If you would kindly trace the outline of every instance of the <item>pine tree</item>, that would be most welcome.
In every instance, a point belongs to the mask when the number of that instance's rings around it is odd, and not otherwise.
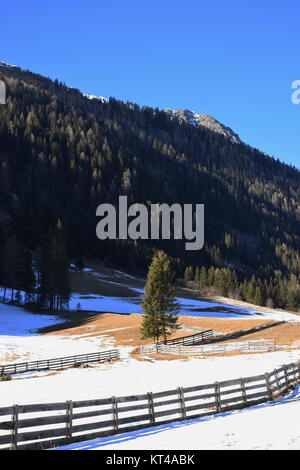
[[[158,341],[159,337],[163,336],[165,341],[172,331],[179,329],[178,318],[179,304],[176,300],[175,293],[175,287],[173,283],[174,273],[171,267],[171,262],[167,255],[162,250],[155,253],[149,268],[145,290],[145,294],[142,305],[144,314],[141,332],[143,339],[151,338],[155,341]]]
[[[202,266],[200,271],[199,284],[199,288],[202,289],[206,287],[207,287],[207,275],[206,268],[203,266]]]
[[[184,279],[187,281],[192,281],[194,278],[194,273],[193,268],[192,266],[188,266],[185,270],[184,275]]]
[[[16,283],[17,263],[17,239],[13,233],[7,241],[2,251],[1,261],[2,267],[2,282],[4,286],[4,290],[3,301],[5,301],[6,293],[6,289],[9,288],[11,289],[11,301],[13,301],[13,295]]]
[[[50,227],[46,240],[42,248],[39,263],[40,274],[39,297],[39,303],[51,310],[63,310],[67,305],[69,300],[70,294],[69,263],[66,251],[65,244],[63,227],[61,221],[59,220],[55,228]]]
[[[194,280],[199,284],[201,273],[200,268],[198,267],[196,267],[195,272]]]

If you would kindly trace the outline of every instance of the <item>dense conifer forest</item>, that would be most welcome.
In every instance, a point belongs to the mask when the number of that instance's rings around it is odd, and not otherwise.
[[[217,293],[230,294],[252,302],[296,309],[300,307],[300,171],[278,161],[243,143],[236,143],[216,132],[174,119],[162,110],[145,107],[111,98],[107,101],[85,97],[80,91],[44,77],[18,68],[0,65],[0,77],[7,86],[7,104],[0,107],[0,285],[26,291],[34,298],[47,297],[49,307],[61,308],[68,299],[68,279],[62,274],[68,258],[80,261],[85,257],[144,273],[156,249],[162,249],[172,257],[178,277],[196,281],[201,289],[214,286]],[[119,195],[128,195],[128,203],[205,203],[205,245],[201,251],[185,251],[184,242],[177,240],[140,240],[101,241],[96,238],[96,206],[107,201],[117,205]],[[33,275],[31,260],[40,267],[51,242],[53,259],[59,260],[52,269],[52,294],[42,281],[43,269],[38,270],[39,276]],[[56,283],[63,286],[60,293],[53,287]]]

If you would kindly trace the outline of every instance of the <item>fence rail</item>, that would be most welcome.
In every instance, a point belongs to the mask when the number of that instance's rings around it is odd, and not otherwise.
[[[15,363],[4,365],[0,365],[0,377],[4,375],[10,375],[18,373],[33,371],[38,371],[54,369],[60,369],[66,367],[74,366],[78,366],[81,364],[85,364],[95,362],[102,362],[114,359],[118,359],[120,356],[120,352],[116,349],[111,350],[106,350],[98,352],[79,355],[76,355],[59,358],[41,360],[33,361],[22,363]]]
[[[148,427],[175,421],[202,417],[222,412],[244,408],[279,398],[300,381],[300,361],[275,369],[270,373],[266,373],[252,377],[247,377],[184,388],[180,387],[172,390],[138,395],[79,401],[23,405],[16,405],[0,408],[0,448],[16,450],[34,449],[39,450],[74,442],[80,442],[86,440]]]
[[[210,329],[201,331],[195,334],[168,340],[164,341],[157,342],[156,344],[161,345],[175,345],[190,346],[202,344],[209,344],[228,341],[244,336],[252,334],[267,329],[276,327],[281,325],[285,323],[285,321],[279,321],[265,324],[245,330],[240,330],[225,334],[223,333],[218,333],[214,332]]]
[[[239,351],[272,351],[276,350],[276,345],[274,339],[268,340],[253,340],[237,342],[218,343],[189,346],[177,344],[153,344],[140,346],[139,350],[141,354],[153,354],[157,353],[162,354],[189,355],[187,356],[200,356],[204,354],[218,354]]]
[[[161,341],[156,343],[156,344],[161,345],[163,344],[168,345],[189,345],[200,344],[205,341],[211,338],[212,338],[213,334],[212,329],[207,329],[209,330],[204,330],[199,332],[195,334],[185,336],[173,339],[169,339],[165,341]]]

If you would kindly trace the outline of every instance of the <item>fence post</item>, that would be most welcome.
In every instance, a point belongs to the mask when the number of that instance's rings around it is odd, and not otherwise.
[[[181,411],[181,419],[186,419],[186,413],[185,406],[184,395],[183,388],[182,387],[178,387],[179,399]]]
[[[154,409],[153,396],[152,392],[148,392],[147,394],[148,398],[149,414],[150,423],[153,424],[155,424],[155,418]]]
[[[288,381],[287,365],[284,366],[285,382],[285,387],[287,388],[289,384]]]
[[[247,406],[247,397],[246,393],[245,384],[243,378],[240,379],[241,386],[242,396],[244,405]]]
[[[282,386],[280,382],[278,374],[277,369],[274,370],[277,386],[278,386],[278,390],[280,391],[282,390]]]
[[[265,373],[266,386],[268,398],[269,400],[273,400],[273,396],[270,384],[270,380],[269,373]]]
[[[67,414],[66,421],[66,437],[69,439],[73,438],[72,437],[72,430],[73,412],[73,404],[72,400],[66,402],[66,416]]]
[[[114,395],[111,399],[112,403],[113,419],[113,423],[114,421],[113,427],[114,431],[118,431],[118,413],[116,397]]]
[[[218,414],[221,410],[220,395],[220,387],[219,382],[215,382],[215,395],[216,407],[216,411]]]
[[[13,407],[12,424],[12,437],[11,450],[16,450],[17,448],[18,430],[18,421],[19,409],[18,405],[14,405]]]
[[[296,367],[296,364],[294,363],[292,364],[293,372],[294,381],[295,383],[297,379],[296,378],[296,369],[295,371]]]

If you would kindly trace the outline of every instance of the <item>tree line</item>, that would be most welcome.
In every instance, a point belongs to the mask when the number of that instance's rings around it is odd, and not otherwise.
[[[4,247],[2,247],[0,261],[0,283],[3,287],[2,302],[8,301],[22,303],[32,308],[44,308],[51,311],[59,311],[67,309],[71,291],[69,272],[69,259],[67,255],[62,222],[59,220],[55,227],[50,227],[41,246],[37,250],[33,259],[32,254],[29,250],[19,244],[14,234],[11,235]],[[8,289],[11,295],[7,297]]]
[[[275,277],[268,279],[260,279],[253,275],[249,280],[239,278],[236,271],[227,267],[221,268],[210,267],[208,269],[203,266],[194,268],[191,266],[187,266],[184,272],[184,279],[187,284],[203,293],[206,293],[228,297],[261,306],[265,306],[271,308],[281,308],[296,311],[300,308],[300,290],[299,279],[293,273],[289,278],[283,277],[281,273],[277,272]]]

